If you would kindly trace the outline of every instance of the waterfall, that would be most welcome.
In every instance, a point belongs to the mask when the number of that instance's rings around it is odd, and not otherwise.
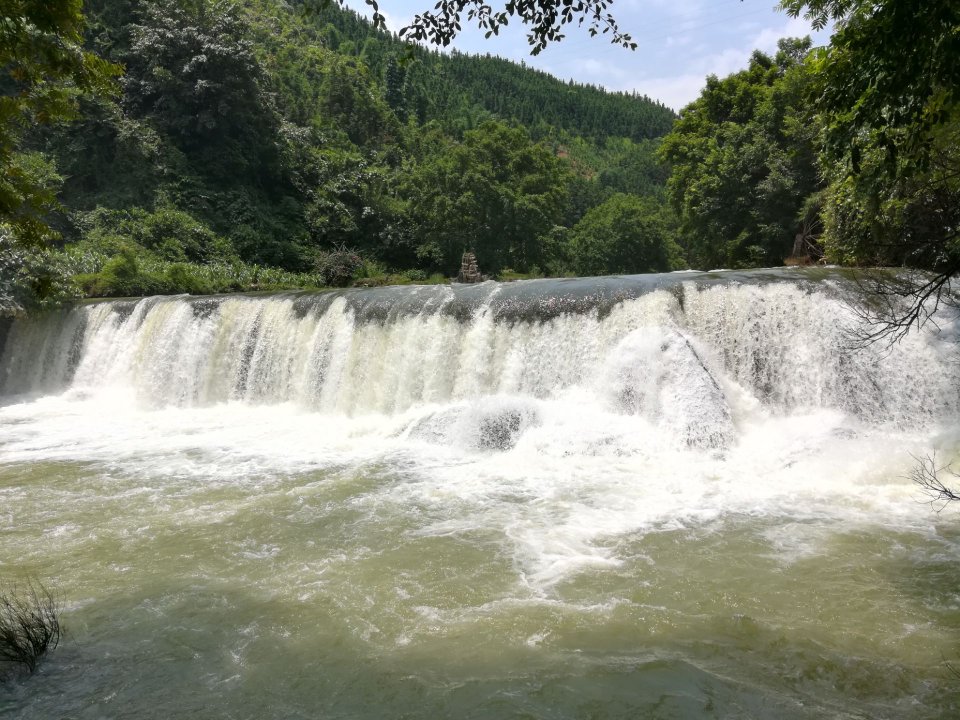
[[[94,301],[0,325],[0,571],[47,572],[64,588],[78,643],[104,672],[90,673],[68,657],[55,670],[81,669],[49,695],[50,708],[62,707],[63,690],[93,679],[103,686],[75,696],[99,713],[118,682],[164,699],[189,676],[222,689],[242,716],[252,696],[269,695],[278,675],[262,667],[290,668],[297,688],[341,672],[331,698],[377,671],[391,703],[418,672],[411,701],[421,708],[424,687],[475,688],[479,678],[492,677],[486,715],[503,715],[502,699],[528,687],[539,697],[547,674],[579,696],[582,678],[616,700],[622,688],[657,699],[692,667],[689,687],[727,693],[731,708],[803,708],[797,718],[849,713],[884,717],[907,707],[937,713],[953,702],[928,681],[947,647],[957,647],[955,559],[960,551],[957,503],[938,515],[910,477],[919,457],[960,471],[960,326],[948,307],[897,343],[855,348],[867,297],[838,270],[784,269],[203,297],[163,297]],[[653,663],[657,680],[645,686],[623,671]],[[435,715],[477,714],[473,688],[458,713],[438,704]],[[164,662],[137,663],[146,647],[168,653]],[[313,697],[287,714],[332,707]],[[265,683],[243,695],[234,678]],[[891,702],[890,676],[906,700]],[[697,715],[692,704],[674,714]]]
[[[265,296],[163,297],[85,303],[64,311],[13,321],[0,362],[0,392],[7,397],[59,394],[87,398],[103,393],[124,394],[144,408],[194,408],[230,402],[258,405],[288,403],[325,415],[396,415],[420,406],[433,408],[412,427],[413,434],[433,437],[465,422],[477,447],[511,445],[523,429],[538,422],[537,403],[577,390],[612,414],[642,416],[692,447],[724,447],[733,442],[743,414],[759,408],[775,417],[803,409],[835,409],[868,424],[923,425],[955,418],[960,408],[960,371],[956,345],[931,330],[910,333],[899,345],[851,349],[851,334],[860,322],[852,291],[839,276],[817,279],[801,270],[735,273],[683,273],[625,278],[531,281],[527,283],[391,288],[320,293],[290,293]],[[466,402],[472,409],[445,423],[442,417]]]

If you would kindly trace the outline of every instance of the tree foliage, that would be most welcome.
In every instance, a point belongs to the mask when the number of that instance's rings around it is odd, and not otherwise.
[[[501,5],[494,5],[478,0],[439,0],[433,9],[416,14],[409,24],[400,30],[400,36],[407,40],[424,41],[446,47],[462,30],[464,20],[475,23],[478,28],[484,31],[487,38],[496,35],[515,18],[528,28],[527,38],[533,56],[539,54],[550,43],[564,39],[564,27],[575,23],[579,26],[586,24],[590,35],[608,35],[611,43],[630,49],[638,47],[629,34],[621,30],[615,18],[609,11],[613,0],[565,0],[561,2],[543,2],[539,0],[508,0]],[[387,26],[376,0],[364,0],[373,9],[373,25],[381,30]],[[305,4],[309,12],[329,8],[333,0],[307,0]]]
[[[496,271],[505,266],[523,270],[543,262],[541,238],[560,221],[567,198],[567,174],[560,160],[542,145],[533,144],[525,130],[493,121],[465,134],[462,142],[440,141],[418,166],[407,187],[413,217],[422,230],[417,253],[448,273],[456,268],[464,251],[471,250],[484,260],[484,267]]]
[[[908,0],[785,0],[782,5],[793,15],[803,14],[821,28],[832,19],[838,24],[830,45],[816,55],[817,109],[824,118],[827,152],[835,159],[848,160],[853,171],[858,173],[860,156],[869,147],[881,148],[885,154],[885,168],[893,175],[927,163],[935,128],[949,120],[960,97],[960,5],[952,0],[929,0],[919,3]],[[907,168],[899,165],[901,158],[909,158]]]
[[[683,266],[680,249],[675,240],[676,226],[667,209],[653,198],[617,193],[600,205],[588,211],[571,230],[569,239],[572,270],[579,275],[627,274],[665,272]]]
[[[46,2],[34,2],[30,0],[3,0],[0,4],[3,18],[0,24],[0,85],[3,91],[0,95],[0,218],[11,228],[20,243],[37,245],[50,233],[45,216],[57,206],[50,192],[50,171],[39,171],[35,156],[22,152],[21,142],[26,132],[37,125],[61,122],[75,117],[77,97],[82,93],[109,92],[117,68],[82,48],[83,19],[80,0],[53,0]]]
[[[149,118],[152,126],[173,142],[180,151],[197,160],[197,165],[217,182],[230,184],[255,177],[263,186],[283,181],[278,136],[281,122],[264,87],[264,72],[254,52],[247,25],[236,6],[223,2],[181,3],[171,0],[144,3],[138,21],[127,27],[131,44],[125,55],[123,107],[136,118]]]
[[[896,337],[905,324],[922,323],[927,314],[923,307],[925,300],[948,299],[952,279],[960,270],[960,209],[960,63],[960,5],[952,0],[931,0],[921,3],[904,0],[788,0],[782,4],[794,15],[804,13],[821,27],[830,19],[838,23],[830,45],[814,54],[811,64],[815,80],[811,94],[823,132],[822,165],[831,185],[826,195],[824,241],[829,259],[852,264],[898,265],[936,271],[934,278],[924,278],[909,286],[898,283],[880,288],[879,293],[912,295],[913,303],[887,326]]]
[[[816,158],[814,123],[806,109],[805,94],[812,77],[804,61],[810,40],[782,40],[774,58],[755,51],[747,69],[723,79],[711,75],[701,96],[683,111],[673,130],[664,139],[660,152],[672,168],[667,194],[682,218],[693,262],[704,267],[778,265],[788,256],[805,220],[807,199],[820,189]]]

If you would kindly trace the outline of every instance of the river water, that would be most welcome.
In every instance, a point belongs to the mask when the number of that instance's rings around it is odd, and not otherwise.
[[[40,577],[63,597],[67,638],[34,676],[0,683],[0,716],[14,718],[942,718],[960,714],[960,690],[949,664],[960,665],[960,519],[957,509],[932,507],[908,477],[917,457],[935,453],[940,464],[955,459],[960,448],[960,367],[954,317],[894,345],[852,350],[859,300],[856,288],[837,272],[795,270],[649,276],[257,296],[181,297],[93,303],[9,326],[0,368],[0,580]]]

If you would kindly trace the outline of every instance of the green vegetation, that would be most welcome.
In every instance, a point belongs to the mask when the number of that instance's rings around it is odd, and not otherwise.
[[[73,115],[17,137],[17,162],[35,189],[36,203],[18,205],[20,214],[33,214],[50,237],[40,251],[27,246],[23,229],[8,221],[2,240],[7,250],[3,291],[5,304],[54,303],[73,292],[96,296],[416,282],[455,274],[463,251],[474,248],[488,274],[507,267],[526,276],[547,267],[569,273],[564,234],[590,209],[617,192],[658,195],[666,177],[655,156],[657,141],[673,124],[673,111],[648,99],[559,81],[545,74],[495,58],[442,54],[406,44],[345,9],[251,0],[233,5],[202,0],[93,0],[85,5],[87,56],[96,53],[103,78],[122,66],[115,93],[71,80]]]
[[[39,582],[31,580],[19,586],[0,587],[0,664],[10,664],[24,667],[30,674],[35,671],[41,659],[48,651],[57,648],[62,634],[60,619],[61,607],[57,598]]]
[[[782,5],[793,14],[805,13],[820,26],[835,20],[836,31],[829,46],[811,50],[808,43],[785,40],[774,58],[755,53],[748,69],[721,80],[711,76],[701,97],[684,110],[660,149],[671,170],[667,194],[681,217],[684,243],[691,265],[744,266],[806,261],[822,255],[826,261],[859,266],[903,266],[935,271],[915,284],[881,284],[880,293],[913,296],[914,306],[901,318],[876,318],[882,327],[899,331],[922,319],[920,304],[930,296],[939,297],[960,268],[960,70],[960,5],[950,0],[931,0],[920,5],[904,0],[788,0]]]
[[[24,137],[32,127],[67,120],[75,115],[77,93],[106,92],[110,89],[110,78],[118,70],[94,54],[81,49],[83,21],[80,0],[56,0],[40,3],[23,0],[2,0],[3,23],[0,27],[0,167],[0,217],[23,244],[39,245],[51,234],[44,217],[56,207],[56,192],[60,179],[51,163],[39,153],[23,151]]]
[[[680,248],[675,242],[676,224],[668,209],[653,199],[617,193],[602,204],[588,211],[570,233],[571,264],[575,272],[580,275],[626,274],[663,272],[685,267]]]
[[[830,185],[826,196],[824,244],[829,257],[837,261],[858,264],[904,265],[935,270],[944,279],[960,271],[960,65],[956,60],[960,51],[960,5],[950,0],[932,0],[920,4],[899,0],[871,3],[848,0],[813,0],[804,4],[793,0],[785,4],[796,14],[806,6],[810,15],[822,24],[829,16],[843,19],[830,46],[809,58],[814,79],[818,118],[823,131],[821,165]]]
[[[711,76],[699,99],[687,107],[661,147],[662,156],[672,165],[667,194],[681,218],[693,264],[711,267],[767,266],[781,264],[792,250],[802,213],[810,212],[808,199],[820,190],[815,148],[816,124],[811,118],[805,98],[812,76],[803,60],[810,48],[809,41],[784,40],[774,58],[755,52],[747,69],[721,80]]]
[[[37,7],[8,2],[14,21],[3,38],[7,92],[0,107],[0,306],[50,305],[76,293],[95,295],[220,291],[425,281],[455,274],[462,251],[474,249],[485,272],[511,277],[768,265],[819,259],[856,265],[889,264],[934,269],[942,280],[960,270],[960,110],[957,102],[960,7],[947,0],[933,0],[919,9],[906,0],[788,0],[786,10],[838,23],[831,46],[812,50],[808,40],[784,40],[773,57],[756,52],[747,69],[723,79],[710,76],[703,94],[679,116],[650,99],[566,82],[498,58],[443,54],[403,42],[332,2],[168,0],[92,0],[84,6],[86,27],[73,0]],[[494,32],[511,18],[531,20],[531,46],[558,39],[562,25],[606,3],[512,3],[502,11],[473,3],[444,4],[416,20],[407,35],[442,41],[455,33],[460,12]]]
[[[473,248],[484,261],[485,270],[497,272],[506,264],[523,271],[543,261],[548,232],[561,221],[567,199],[568,171],[546,147],[532,143],[525,130],[490,121],[476,130],[468,131],[461,142],[438,142],[412,172],[403,193],[409,198],[411,216],[419,229],[416,252],[433,266],[447,268],[458,266],[464,247]]]

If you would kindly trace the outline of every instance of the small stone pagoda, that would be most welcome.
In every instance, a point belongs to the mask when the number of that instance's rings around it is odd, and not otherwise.
[[[465,252],[462,257],[461,268],[456,280],[460,283],[475,283],[482,282],[483,279],[479,270],[475,254],[472,252]]]

